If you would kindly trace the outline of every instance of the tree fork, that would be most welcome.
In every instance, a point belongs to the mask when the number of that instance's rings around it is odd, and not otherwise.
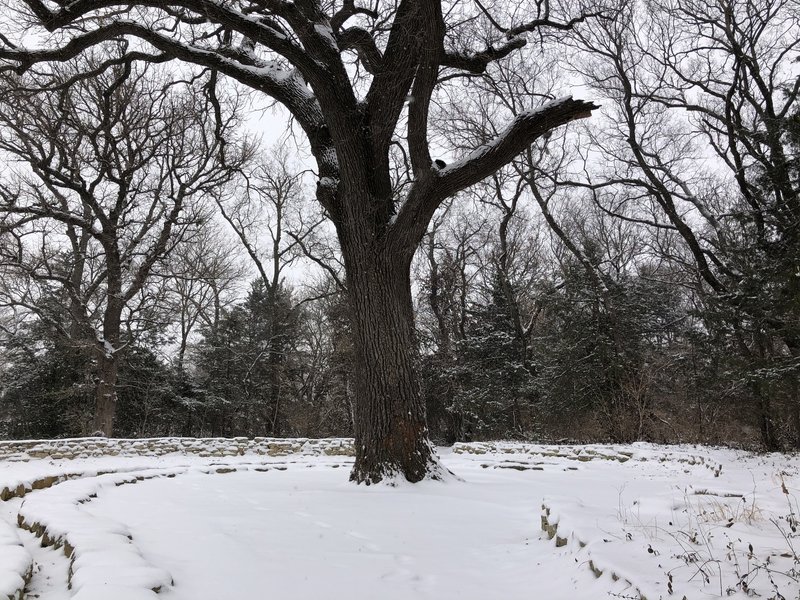
[[[348,2],[336,15],[328,15],[319,1],[250,3],[246,15],[237,3],[182,0],[180,12],[148,0],[119,3],[115,0],[48,5],[38,0],[19,0],[29,6],[30,16],[48,31],[70,27],[68,40],[60,47],[35,50],[0,42],[0,60],[19,73],[38,62],[65,61],[96,45],[123,37],[135,37],[159,51],[150,60],[178,59],[213,69],[283,104],[306,133],[318,168],[317,199],[334,221],[345,261],[356,356],[356,460],[352,480],[373,483],[398,474],[411,481],[443,476],[430,444],[416,370],[417,359],[409,275],[411,258],[441,202],[495,173],[547,132],[574,120],[589,117],[597,106],[568,96],[516,115],[507,128],[451,165],[440,166],[430,160],[427,115],[443,68],[473,75],[484,73],[489,65],[526,45],[525,33],[544,28],[565,30],[601,14],[584,12],[567,20],[538,19],[499,30],[504,40],[487,48],[448,49],[448,22],[441,0],[402,0],[384,14],[365,11]],[[389,147],[404,128],[410,171],[405,197],[394,197],[391,188]],[[378,37],[359,27],[347,28],[344,22],[358,13],[392,22],[387,36]],[[341,55],[354,47],[366,71],[373,74],[365,95],[358,99],[366,81],[355,82]],[[108,15],[103,8],[118,6],[144,9],[142,22]],[[240,45],[208,46],[220,27],[241,37]],[[260,48],[283,57],[285,65],[266,58]],[[184,17],[198,25],[181,27]],[[407,106],[407,124],[401,123]]]

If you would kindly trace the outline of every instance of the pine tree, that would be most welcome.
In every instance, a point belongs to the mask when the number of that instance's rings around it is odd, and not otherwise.
[[[209,413],[216,415],[213,430],[217,435],[278,435],[283,411],[281,403],[286,383],[286,361],[298,333],[299,311],[292,307],[291,290],[281,285],[273,299],[262,280],[258,279],[253,283],[246,300],[225,313],[215,331],[206,331],[200,347],[198,362],[206,392],[205,400]]]
[[[489,302],[473,307],[465,339],[456,343],[455,360],[449,374],[456,387],[449,410],[459,416],[462,428],[461,437],[466,440],[505,437],[521,437],[530,433],[534,425],[533,412],[536,395],[534,365],[525,358],[527,353],[515,332],[509,304],[499,274],[494,275]]]

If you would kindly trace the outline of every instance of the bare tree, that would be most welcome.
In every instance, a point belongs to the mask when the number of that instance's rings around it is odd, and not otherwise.
[[[635,300],[629,298],[640,286],[640,271],[650,279],[655,271],[651,266],[658,261],[644,240],[651,236],[642,209],[633,215],[625,205],[612,211],[594,203],[591,191],[575,187],[564,181],[583,170],[580,139],[571,130],[542,137],[472,193],[498,216],[485,271],[492,274],[487,287],[494,295],[501,291],[516,344],[508,359],[532,360],[544,367],[539,377],[541,399],[538,418],[545,421],[559,404],[571,404],[562,413],[576,412],[575,407],[591,405],[593,414],[600,414],[603,433],[618,441],[643,436],[654,414],[638,383],[644,380],[648,357],[635,361],[626,356],[637,341],[630,317]],[[450,97],[438,109],[436,122],[443,135],[458,147],[470,139],[494,137],[500,124],[550,96],[567,75],[562,67],[563,61],[552,44],[544,46],[539,61],[527,61],[522,53],[493,68],[489,75],[475,84],[481,91],[466,98]],[[566,297],[571,310],[585,304],[592,317],[583,323],[582,344],[595,350],[595,378],[582,390],[573,388],[560,397],[549,388],[566,388],[578,379],[578,369],[568,363],[581,355],[580,343],[554,360],[555,346],[543,352],[541,346],[529,347],[536,336],[548,332],[553,309]],[[553,242],[551,255],[535,245],[538,228],[525,225],[528,220],[548,226]],[[602,158],[591,154],[591,159],[600,162]],[[665,230],[653,228],[658,235]]]
[[[795,366],[800,355],[800,334],[796,280],[797,258],[800,253],[800,190],[795,163],[797,140],[792,123],[800,112],[800,79],[793,65],[800,55],[800,5],[794,0],[747,2],[739,0],[677,2],[668,0],[650,3],[620,2],[614,19],[606,19],[592,31],[575,32],[576,46],[584,53],[574,66],[594,89],[611,101],[602,127],[589,129],[590,141],[603,151],[605,162],[585,152],[585,179],[572,182],[584,187],[603,210],[648,227],[658,236],[672,233],[682,241],[683,256],[672,255],[685,263],[711,309],[706,315],[732,329],[740,351],[757,365],[791,356]],[[769,396],[756,373],[751,379],[752,395],[756,400],[763,443],[773,449],[778,445]],[[800,416],[800,398],[796,398],[794,412]]]
[[[193,222],[193,206],[197,198],[231,178],[237,158],[232,145],[224,150],[218,142],[217,129],[228,130],[236,121],[216,121],[203,94],[190,85],[171,83],[157,67],[116,65],[91,80],[80,77],[115,55],[82,58],[57,70],[45,81],[36,74],[20,79],[5,76],[0,117],[0,148],[18,162],[16,168],[4,173],[0,187],[0,210],[3,265],[21,273],[42,291],[58,288],[70,299],[67,323],[50,314],[59,330],[95,362],[96,402],[93,430],[112,435],[117,398],[116,384],[120,357],[145,322],[133,323],[147,317],[146,283]],[[29,287],[20,295],[6,288],[6,302],[43,314],[43,305]]]
[[[423,386],[429,427],[434,438],[450,442],[463,439],[463,415],[451,401],[458,382],[452,372],[459,344],[465,340],[470,304],[476,290],[476,282],[480,277],[480,256],[482,248],[486,246],[490,226],[485,214],[485,207],[475,202],[459,200],[446,205],[433,219],[423,246],[424,252],[419,253],[416,263],[416,276],[420,283],[419,296],[417,302],[417,315],[420,344],[423,350]]]
[[[344,315],[339,309],[343,303],[343,291],[336,282],[329,278],[326,283],[321,281],[317,286],[319,292],[327,289],[327,294],[317,294],[319,300],[304,304],[299,334],[293,353],[295,358],[290,366],[290,381],[293,386],[294,398],[287,408],[296,434],[310,436],[352,435],[353,425],[353,401],[350,381],[352,377],[351,354],[351,338]]]
[[[215,222],[205,221],[183,239],[170,255],[163,275],[169,288],[169,304],[177,321],[178,331],[178,343],[177,368],[180,373],[184,370],[186,355],[191,337],[199,325],[206,327],[213,335],[218,327],[222,312],[235,296],[236,287],[244,275],[244,266],[235,246],[221,235]]]
[[[24,71],[37,62],[65,60],[99,43],[126,38],[140,40],[125,59],[181,60],[211,68],[269,96],[284,105],[307,136],[318,171],[317,197],[336,227],[345,263],[356,355],[356,460],[351,479],[358,482],[375,482],[398,475],[412,482],[442,474],[427,437],[424,409],[414,368],[416,358],[410,278],[411,260],[437,207],[446,199],[488,177],[510,161],[538,137],[573,120],[590,116],[594,104],[565,97],[520,114],[490,142],[478,146],[448,167],[432,161],[428,133],[428,118],[432,97],[456,75],[479,76],[490,65],[527,45],[526,33],[569,29],[597,13],[575,5],[556,6],[542,0],[514,11],[529,20],[511,23],[512,15],[490,14],[481,2],[444,4],[439,0],[401,0],[363,8],[351,0],[340,2],[266,0],[226,2],[183,0],[171,5],[160,2],[107,0],[48,5],[40,0],[23,0],[14,5],[27,8],[28,35],[43,28],[58,34],[52,46],[31,51],[10,31],[0,39],[0,58],[8,68]],[[401,198],[393,194],[391,148],[399,135],[412,177]]]
[[[570,240],[555,218],[552,203],[557,188],[551,184],[556,174],[574,159],[566,134],[551,133],[538,139],[506,166],[470,192],[475,201],[483,205],[489,223],[496,223],[486,255],[487,263],[482,270],[491,274],[485,286],[488,291],[498,285],[506,301],[521,359],[524,363],[529,359],[528,348],[536,319],[543,306],[539,299],[532,297],[540,288],[542,254],[538,246],[538,229],[532,209],[537,204],[548,226],[573,253],[580,253],[579,247]],[[502,129],[503,124],[551,97],[564,79],[563,69],[559,65],[558,48],[548,42],[540,48],[538,60],[532,61],[525,53],[517,53],[501,64],[494,65],[487,75],[474,83],[477,93],[464,94],[464,90],[454,90],[439,104],[435,117],[436,127],[454,147],[465,148],[473,139],[492,140]],[[583,262],[596,276],[596,269],[584,258]]]
[[[419,310],[422,314],[421,325],[426,331],[421,342],[445,360],[451,357],[453,343],[463,339],[468,301],[475,287],[480,249],[486,245],[489,225],[484,215],[479,213],[473,203],[459,203],[459,206],[443,211],[433,219],[424,244],[424,253],[418,269],[425,300]],[[430,310],[430,318],[426,313]]]
[[[287,341],[283,338],[280,320],[292,317],[287,313],[282,296],[287,271],[309,255],[314,256],[311,249],[317,228],[326,220],[323,216],[311,214],[304,200],[303,172],[291,166],[287,152],[275,148],[248,175],[244,192],[237,195],[216,194],[215,199],[219,212],[227,224],[232,229],[256,270],[266,292],[266,310],[269,315],[266,336],[266,345],[261,354],[266,362],[269,382],[266,396],[270,425],[269,434],[275,436],[280,434],[283,389],[285,385],[284,369],[286,360],[284,349]],[[319,298],[320,294],[314,294],[298,301],[296,305],[289,308],[289,312],[298,312],[300,304]],[[314,257],[316,264],[323,264],[321,259]]]

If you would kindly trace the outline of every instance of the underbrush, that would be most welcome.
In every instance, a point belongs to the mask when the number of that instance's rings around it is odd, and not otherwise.
[[[721,597],[750,597],[768,600],[800,600],[800,505],[785,483],[783,472],[775,477],[785,501],[784,509],[768,508],[759,505],[759,496],[756,489],[748,494],[700,489],[684,491],[682,500],[674,504],[668,523],[659,523],[654,517],[643,517],[635,501],[632,508],[625,508],[621,498],[618,513],[627,542],[643,536],[646,553],[658,560],[658,567],[663,570],[667,595],[690,600],[691,596],[683,595],[683,588],[700,582],[703,589]]]

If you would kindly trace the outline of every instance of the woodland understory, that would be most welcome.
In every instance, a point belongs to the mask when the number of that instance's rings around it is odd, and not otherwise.
[[[430,444],[494,439],[724,443],[776,451],[800,448],[800,4],[799,0],[383,1],[186,0],[164,2],[0,0],[0,288],[0,438],[51,438],[101,433],[120,437],[189,436],[356,436],[354,480],[372,482],[396,471],[413,481],[438,475]]]

